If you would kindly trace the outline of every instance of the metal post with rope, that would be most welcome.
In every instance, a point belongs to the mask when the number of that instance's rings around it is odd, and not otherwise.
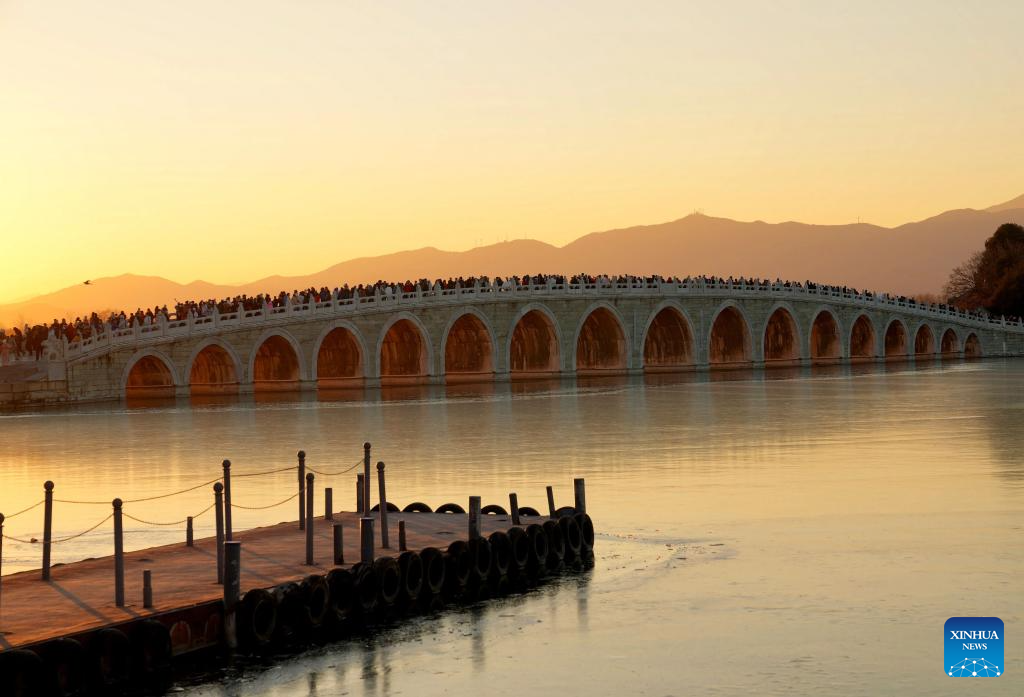
[[[297,452],[298,464],[297,468],[298,484],[298,490],[297,494],[299,498],[299,519],[298,517],[299,530],[305,530],[305,520],[304,509],[305,503],[304,499],[305,483],[305,452],[301,450]]]
[[[117,607],[124,607],[125,603],[124,558],[123,541],[122,500],[116,497],[112,502],[114,523],[114,545],[115,567],[115,603]]]
[[[231,464],[230,460],[225,459],[222,464],[223,468],[224,506],[224,517],[225,539],[228,541],[232,540],[231,494],[231,470],[230,472]]]
[[[108,500],[57,499],[54,495],[55,484],[48,480],[44,485],[44,498],[8,515],[0,514],[0,568],[2,568],[4,540],[29,545],[42,543],[43,562],[42,575],[44,580],[49,580],[52,545],[69,542],[89,534],[114,518],[115,557],[121,556],[123,564],[123,537],[125,532],[122,520],[126,518],[143,526],[158,527],[185,526],[186,544],[192,547],[192,523],[217,506],[216,500],[195,514],[174,521],[156,521],[132,515],[130,505],[147,503],[193,492],[213,484],[221,490],[221,509],[218,518],[225,542],[233,537],[231,509],[261,511],[279,507],[298,497],[302,513],[299,520],[304,529],[307,517],[306,502],[307,485],[306,476],[302,477],[299,490],[283,499],[268,504],[248,506],[232,502],[230,479],[269,476],[295,470],[295,465],[250,473],[231,473],[230,461],[225,459],[222,463],[224,477],[206,481],[174,491],[131,499],[116,499],[117,505]],[[53,537],[53,507],[55,503],[70,505],[97,505],[112,506],[112,511],[100,520],[80,532],[60,537]],[[14,519],[40,507],[45,505],[42,540],[32,537],[20,537],[6,534],[4,526]],[[298,452],[299,470],[303,475],[314,474],[324,477],[336,477],[350,473],[362,464],[367,467],[371,444],[364,443],[364,456],[348,467],[335,471],[321,471],[305,465],[305,451]],[[360,513],[369,514],[369,478],[364,476],[360,494],[364,494]],[[120,594],[115,593],[115,603]]]
[[[370,482],[371,472],[371,442],[365,442],[363,446],[364,448],[364,457],[363,461],[364,469],[364,475],[363,484],[364,488],[363,495],[363,500],[364,510],[360,512],[362,516],[369,517],[370,510],[371,486]]]
[[[48,480],[44,484],[44,500],[45,504],[44,509],[44,524],[42,558],[42,580],[49,581],[50,577],[51,550],[52,536],[53,496],[54,483]]]
[[[224,520],[223,501],[222,497],[223,491],[223,484],[220,482],[216,482],[213,487],[215,498],[216,552],[217,578],[217,584],[223,584],[224,577],[223,574],[224,558]]]

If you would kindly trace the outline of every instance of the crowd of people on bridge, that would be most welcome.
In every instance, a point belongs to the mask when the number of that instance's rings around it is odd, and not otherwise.
[[[12,361],[23,360],[38,360],[43,356],[44,343],[50,334],[47,325],[37,325],[33,326],[25,325],[24,329],[15,326],[11,331],[0,328],[0,365],[9,365]]]
[[[537,274],[498,277],[476,276],[429,280],[424,278],[396,283],[379,280],[373,284],[344,285],[333,288],[324,287],[254,295],[241,294],[230,298],[177,301],[171,310],[165,305],[127,313],[120,311],[103,318],[97,313],[71,320],[64,319],[7,331],[0,329],[0,357],[5,365],[11,360],[38,359],[43,355],[45,340],[63,338],[72,343],[113,332],[172,321],[188,320],[238,312],[271,313],[282,308],[343,301],[370,296],[386,299],[415,292],[440,292],[471,288],[500,290],[529,285],[586,285],[599,287],[668,284],[704,285],[731,284],[744,287],[823,290],[873,298],[893,299],[927,309],[954,310],[950,305],[918,302],[912,297],[877,294],[844,286],[765,279],[706,276],[680,278],[674,276],[594,275],[578,274],[570,276]],[[985,311],[974,311],[969,314],[977,318],[987,318]]]

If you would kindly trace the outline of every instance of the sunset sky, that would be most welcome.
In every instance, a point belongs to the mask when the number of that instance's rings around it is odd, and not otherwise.
[[[307,273],[349,258],[427,246],[458,249],[524,236],[561,244],[590,231],[677,219],[693,211],[742,219],[899,224],[951,208],[984,207],[1024,194],[1024,3],[676,2],[456,2],[362,3],[315,1],[187,2],[0,0],[0,304],[94,278],[128,272],[230,283],[271,275]]]

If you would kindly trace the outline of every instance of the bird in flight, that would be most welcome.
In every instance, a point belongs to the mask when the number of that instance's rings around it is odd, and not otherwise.
[[[91,280],[88,280],[84,281],[83,285],[90,285],[92,284]]]

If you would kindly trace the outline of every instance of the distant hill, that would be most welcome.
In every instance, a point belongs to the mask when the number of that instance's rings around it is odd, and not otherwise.
[[[998,212],[1003,211],[1024,209],[1024,194],[1009,201],[989,207],[985,210],[992,212]]]
[[[187,284],[181,284],[161,277],[124,274],[119,276],[95,279],[88,286],[80,284],[24,301],[0,306],[0,326],[50,321],[54,318],[73,317],[87,313],[123,309],[127,311],[166,304],[171,305],[176,298],[181,299],[224,297],[235,292],[234,287],[219,285],[198,281]]]
[[[89,312],[172,304],[176,299],[220,298],[239,293],[255,293],[377,281],[457,276],[550,273],[633,273],[637,274],[747,276],[817,281],[908,295],[939,292],[951,269],[979,248],[1002,222],[1024,223],[1023,196],[984,210],[952,210],[928,219],[888,228],[866,224],[816,225],[794,222],[745,222],[696,214],[672,222],[590,233],[561,248],[534,240],[511,241],[454,253],[430,247],[381,256],[352,259],[306,276],[272,276],[239,286],[218,285],[201,281],[181,285],[163,278],[131,275],[94,279],[90,286],[78,285],[18,303],[0,305],[0,326],[75,316]]]

